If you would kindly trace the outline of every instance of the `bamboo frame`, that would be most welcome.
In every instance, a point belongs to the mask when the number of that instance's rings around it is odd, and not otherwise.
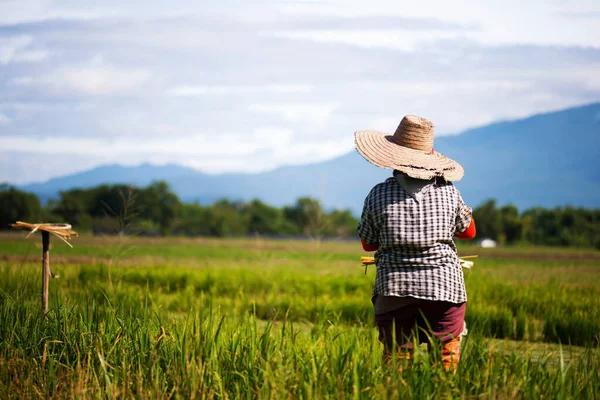
[[[50,277],[57,278],[60,276],[52,274],[50,267],[50,260],[49,255],[50,251],[50,234],[54,235],[66,243],[70,248],[74,247],[67,241],[73,236],[78,237],[77,232],[73,231],[70,224],[43,224],[45,223],[32,224],[20,221],[18,221],[10,226],[16,229],[21,229],[30,230],[30,232],[26,238],[28,238],[34,233],[39,231],[42,235],[42,291],[41,295],[42,309],[44,313],[47,313],[48,307],[49,281]]]
[[[471,269],[474,264],[472,261],[466,261],[466,259],[478,258],[478,255],[468,255],[466,256],[461,256],[460,255],[459,260],[461,267],[468,269]],[[366,275],[368,265],[375,265],[374,257],[371,257],[367,256],[365,257],[361,257],[361,263],[365,268],[365,273]]]

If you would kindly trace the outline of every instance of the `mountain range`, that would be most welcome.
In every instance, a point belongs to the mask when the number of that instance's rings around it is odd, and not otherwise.
[[[514,204],[522,210],[536,206],[551,207],[567,205],[600,208],[600,102],[589,105],[538,115],[518,120],[500,122],[465,131],[458,135],[436,137],[434,149],[460,162],[465,170],[465,177],[456,184],[467,203],[475,206],[490,198],[496,199],[499,204]],[[58,197],[58,192],[67,189],[92,187],[104,183],[122,183],[145,186],[156,180],[165,180],[184,202],[197,201],[207,204],[217,199],[246,200],[256,198],[275,206],[293,204],[297,198],[304,196],[316,197],[328,208],[348,208],[358,215],[363,201],[372,186],[391,175],[391,171],[378,168],[365,161],[356,151],[328,161],[300,166],[284,166],[269,172],[254,174],[231,173],[218,175],[208,175],[193,169],[177,165],[158,166],[147,164],[134,167],[110,165],[36,184],[25,185],[20,188],[36,194],[43,200]]]

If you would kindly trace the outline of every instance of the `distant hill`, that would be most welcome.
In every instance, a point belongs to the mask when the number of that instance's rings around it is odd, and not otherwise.
[[[600,103],[574,108],[562,111],[538,115],[521,120],[502,122],[467,131],[458,136],[439,138],[437,148],[460,161],[466,171],[464,179],[457,184],[466,199],[475,205],[488,197],[496,198],[501,204],[513,203],[521,209],[535,206],[552,207],[562,205],[569,205],[600,208]]]
[[[598,208],[600,204],[600,103],[539,115],[520,120],[501,122],[465,131],[459,135],[436,138],[435,149],[460,162],[466,170],[462,181],[456,183],[467,203],[475,206],[489,198],[496,198],[499,204],[513,203],[521,210],[535,206],[551,207],[568,205]],[[43,199],[58,197],[58,191],[78,187],[92,187],[104,183],[127,183],[144,187],[154,180],[166,180],[183,201],[198,201],[208,203],[220,198],[247,200],[255,198],[276,206],[293,203],[300,196],[318,197],[327,208],[350,208],[358,215],[365,196],[373,185],[391,175],[391,171],[378,168],[368,163],[357,152],[353,152],[329,161],[301,166],[282,167],[270,172],[255,174],[232,174],[208,175],[189,168],[175,165],[157,166],[146,164],[135,167],[114,165],[100,167],[84,172],[50,180],[44,183],[27,185],[21,188],[37,194]]]

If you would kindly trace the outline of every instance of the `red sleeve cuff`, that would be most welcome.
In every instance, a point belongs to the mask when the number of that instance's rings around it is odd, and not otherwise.
[[[378,244],[373,245],[366,243],[361,237],[361,242],[362,246],[365,251],[375,251],[377,250],[379,246]]]
[[[474,218],[471,218],[471,221],[469,227],[462,233],[454,236],[460,239],[473,239],[476,235],[476,228]]]

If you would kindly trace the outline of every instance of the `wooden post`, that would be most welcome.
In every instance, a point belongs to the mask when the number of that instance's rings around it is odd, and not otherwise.
[[[73,231],[70,224],[63,224],[45,223],[31,224],[26,222],[18,221],[12,225],[13,228],[30,230],[30,232],[27,236],[28,239],[34,232],[41,232],[42,234],[43,255],[42,260],[42,309],[45,315],[48,310],[49,282],[51,276],[58,279],[58,275],[52,275],[50,268],[49,252],[50,242],[50,232],[63,241],[70,247],[72,247],[68,240],[73,236],[78,237],[77,232]]]
[[[48,309],[49,280],[50,276],[49,246],[50,241],[49,232],[45,231],[42,231],[43,258],[42,259],[42,308],[44,313],[47,313]]]

